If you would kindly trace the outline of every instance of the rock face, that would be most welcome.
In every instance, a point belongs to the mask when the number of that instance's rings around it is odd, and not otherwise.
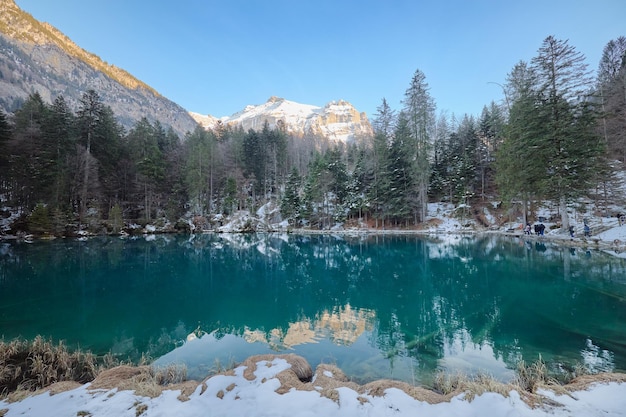
[[[59,95],[63,96],[74,111],[78,108],[78,101],[85,91],[92,89],[96,91],[104,104],[111,107],[121,125],[128,128],[143,117],[153,122],[157,120],[165,126],[171,127],[182,137],[186,132],[194,130],[197,125],[185,109],[158,94],[155,90],[123,70],[108,64],[95,55],[83,50],[55,28],[46,23],[40,23],[29,14],[24,12],[11,0],[0,0],[0,108],[7,112],[11,112],[20,107],[31,92],[38,92],[44,100],[50,103]]]
[[[372,128],[365,113],[359,113],[349,102],[341,100],[329,103],[323,107],[302,104],[276,97],[270,97],[266,103],[257,106],[251,105],[247,106],[243,110],[228,117],[217,118],[210,115],[205,116],[195,113],[190,113],[195,120],[206,129],[214,128],[220,122],[225,125],[237,126],[246,130],[250,129],[261,130],[265,122],[269,124],[270,128],[274,128],[282,124],[289,133],[296,136],[311,136],[327,138],[332,141],[349,143],[358,139],[372,135]]]

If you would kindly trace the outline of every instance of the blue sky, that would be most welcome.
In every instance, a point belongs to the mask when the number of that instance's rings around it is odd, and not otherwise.
[[[424,73],[438,110],[457,115],[479,115],[484,105],[503,100],[502,89],[496,83],[503,84],[512,67],[520,60],[530,61],[548,35],[567,41],[586,57],[589,68],[595,72],[603,49],[608,41],[626,35],[626,0],[461,0],[455,1],[433,0],[316,0],[219,0],[144,1],[136,0],[15,0],[19,7],[39,20],[55,26],[83,48],[108,62],[126,70],[187,110],[219,117],[231,115],[250,104],[262,104],[272,95],[301,103],[322,106],[331,101],[345,99],[372,118],[384,97],[393,109],[401,109],[404,94],[417,68]]]

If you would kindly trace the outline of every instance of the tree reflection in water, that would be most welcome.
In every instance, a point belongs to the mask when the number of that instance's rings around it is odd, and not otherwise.
[[[292,352],[304,355],[313,365],[331,361],[359,380],[392,377],[412,382],[427,382],[438,368],[489,373],[507,380],[519,359],[532,362],[540,356],[555,368],[572,367],[580,362],[592,370],[626,369],[626,347],[623,342],[626,325],[626,280],[625,261],[596,252],[564,249],[545,241],[501,238],[494,236],[448,236],[433,238],[411,236],[369,235],[348,236],[267,234],[249,235],[159,236],[146,239],[93,238],[86,241],[4,243],[0,252],[0,321],[5,338],[40,334],[100,353],[110,352],[136,359],[144,353],[164,361],[176,358],[203,372],[220,363],[237,362],[254,353]],[[191,342],[182,343],[195,328],[207,333]]]

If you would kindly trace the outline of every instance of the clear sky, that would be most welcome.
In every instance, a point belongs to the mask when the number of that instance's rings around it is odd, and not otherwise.
[[[417,68],[424,73],[438,110],[457,115],[479,115],[484,105],[503,100],[502,89],[493,82],[503,84],[514,65],[521,60],[530,61],[548,35],[567,41],[586,57],[589,68],[595,72],[604,47],[609,40],[626,35],[626,0],[304,0],[149,0],[15,0],[21,9],[61,30],[82,48],[97,55],[107,62],[126,70],[187,110],[219,117],[228,116],[251,104],[262,104],[272,95],[301,103],[322,106],[331,101],[345,99],[371,118],[384,97],[393,109],[401,109],[404,94]]]

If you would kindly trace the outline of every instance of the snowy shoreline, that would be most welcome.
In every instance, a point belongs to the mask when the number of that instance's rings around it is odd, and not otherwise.
[[[250,358],[232,371],[210,377],[200,383],[167,386],[155,392],[127,384],[129,379],[136,378],[135,382],[142,381],[140,368],[120,367],[105,371],[90,384],[59,383],[13,402],[0,400],[0,416],[87,416],[94,417],[127,416],[228,416],[236,415],[301,417],[316,415],[346,417],[380,415],[409,416],[471,416],[576,417],[590,416],[617,417],[626,415],[626,374],[605,374],[583,377],[566,386],[541,385],[533,394],[503,383],[499,390],[461,388],[446,396],[426,389],[392,381],[378,381],[362,386],[350,382],[340,370],[330,365],[320,365],[314,374],[293,355],[263,355]]]

